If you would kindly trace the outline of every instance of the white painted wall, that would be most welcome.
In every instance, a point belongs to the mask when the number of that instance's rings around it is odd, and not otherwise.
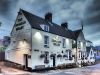
[[[40,65],[51,66],[52,68],[53,64],[53,61],[50,57],[49,60],[50,62],[48,64],[44,64],[44,58],[42,59],[38,56],[42,55],[40,54],[45,52],[43,51],[48,51],[49,53],[49,55],[53,53],[57,55],[60,54],[64,55],[65,51],[68,49],[72,50],[72,39],[65,38],[69,40],[66,41],[68,41],[66,45],[66,48],[63,48],[62,43],[62,39],[66,37],[62,37],[57,35],[42,31],[35,29],[33,29],[32,32],[32,68],[36,67],[34,66],[36,65]],[[62,59],[58,58],[56,58],[56,66],[60,64],[69,63],[71,63],[75,61],[65,60],[66,59],[62,57]],[[44,45],[44,35],[50,36],[49,37],[49,48],[45,48]],[[56,37],[58,37],[61,42],[60,45],[61,46],[57,46],[53,45],[52,39]],[[39,50],[39,52],[35,51],[33,50]],[[62,53],[63,50],[64,53]]]
[[[81,46],[81,51],[86,51],[86,42],[84,36],[85,35],[81,32],[78,37],[77,42],[79,42],[80,40]]]
[[[23,55],[27,53],[28,54],[30,54],[31,44],[31,28],[27,20],[24,16],[23,13],[22,15],[18,15],[16,20],[15,24],[16,24],[20,23],[18,21],[17,22],[18,18],[22,18],[23,20],[21,21],[26,21],[26,23],[22,25],[25,27],[21,30],[16,31],[16,27],[15,25],[12,31],[11,38],[11,42],[8,48],[6,49],[5,53],[6,57],[5,55],[6,59],[7,60],[20,64],[24,65],[25,61],[24,63],[24,56]],[[30,63],[27,65],[31,67],[31,61],[30,59],[29,61]]]
[[[80,48],[76,48],[78,49],[77,58],[78,63],[81,63],[82,60],[79,58],[79,53],[80,55],[81,57],[81,52],[80,54],[79,51],[84,52],[86,52],[86,43],[85,38],[83,32],[81,32],[78,37],[77,40],[77,45],[79,45],[79,40],[80,42]]]
[[[16,31],[15,28],[16,28],[15,25],[12,31],[13,33],[11,35],[11,42],[5,53],[6,53],[6,59],[13,62],[24,65],[25,61],[24,63],[24,59],[23,55],[26,54],[32,55],[30,56],[32,57],[28,59],[28,67],[32,67],[30,68],[35,69],[35,66],[40,65],[45,65],[47,67],[53,67],[53,61],[50,57],[49,59],[49,63],[47,64],[44,63],[44,58],[40,58],[41,53],[45,53],[43,52],[48,51],[49,53],[49,57],[52,53],[56,54],[56,56],[59,54],[64,55],[66,50],[70,49],[70,51],[71,49],[73,54],[74,53],[74,49],[72,49],[72,43],[72,39],[70,39],[60,36],[46,32],[35,29],[32,29],[32,37],[31,36],[31,27],[28,22],[26,18],[25,18],[23,14],[21,15],[22,16],[18,15],[17,19],[21,17],[22,17],[25,22],[26,20],[26,24],[24,24],[24,28],[22,30]],[[64,58],[61,59],[56,57],[56,66],[63,64],[75,63],[74,62],[74,60],[70,61],[71,60],[67,60]],[[45,48],[44,45],[44,35],[50,36],[49,37],[49,48]],[[60,46],[54,46],[52,40],[53,38],[57,37],[58,37],[60,41],[61,41]],[[66,48],[63,48],[62,44],[62,40],[63,38],[68,39],[66,43]],[[78,38],[78,41],[86,42],[82,39],[84,39],[83,36],[82,32]],[[31,40],[32,42],[32,50],[30,50],[31,48]],[[84,45],[82,50],[85,50],[85,45]],[[35,50],[39,50],[39,52],[37,51],[33,51]],[[16,24],[18,23],[16,20]],[[32,38],[32,40],[30,39]],[[62,52],[63,50],[63,54]]]

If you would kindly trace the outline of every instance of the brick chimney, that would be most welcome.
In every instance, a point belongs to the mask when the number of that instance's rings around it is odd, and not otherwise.
[[[52,14],[53,13],[49,12],[45,14],[45,20],[52,22]]]
[[[69,23],[65,22],[61,24],[61,28],[62,27],[66,29],[68,29],[68,24]]]

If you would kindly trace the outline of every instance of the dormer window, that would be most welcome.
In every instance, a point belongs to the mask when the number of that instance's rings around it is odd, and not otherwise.
[[[45,25],[44,26],[44,31],[49,31],[49,26]]]
[[[49,26],[47,25],[42,24],[40,25],[43,30],[49,32]]]

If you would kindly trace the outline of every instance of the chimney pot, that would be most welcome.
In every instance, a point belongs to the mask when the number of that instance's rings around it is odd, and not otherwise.
[[[69,23],[65,22],[61,24],[61,27],[68,29],[68,24]]]
[[[53,22],[52,21],[52,14],[53,13],[50,12],[46,13],[45,18],[45,20]]]

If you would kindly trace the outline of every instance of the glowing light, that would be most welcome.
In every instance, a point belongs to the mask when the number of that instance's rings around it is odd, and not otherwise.
[[[69,45],[69,39],[66,39],[66,45]]]
[[[22,52],[20,53],[26,54],[27,53],[28,54],[30,46],[27,42],[28,41],[22,40],[21,39],[18,43],[17,48]],[[18,55],[19,52],[15,53]]]
[[[34,36],[35,39],[40,40],[42,39],[42,36],[40,32],[36,32]]]
[[[19,46],[23,48],[24,47],[26,47],[26,42],[24,41],[19,41]]]
[[[76,42],[74,39],[73,41],[74,45]]]
[[[83,42],[81,42],[81,49],[83,49]]]

